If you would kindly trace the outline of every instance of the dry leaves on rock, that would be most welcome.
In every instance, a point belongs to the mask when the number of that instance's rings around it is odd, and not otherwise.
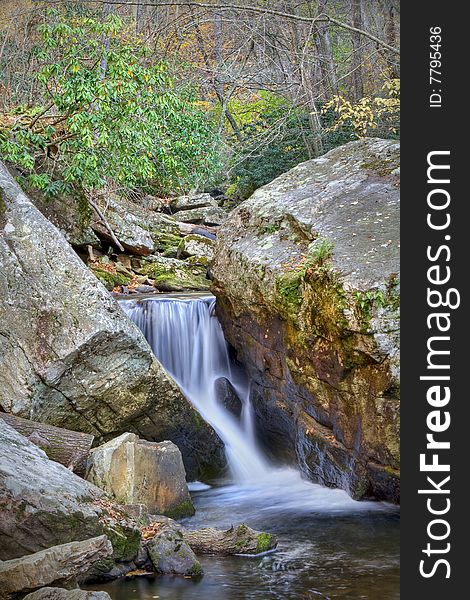
[[[143,539],[146,540],[153,538],[162,528],[164,524],[165,523],[158,522],[154,522],[142,528],[141,529],[141,534]]]

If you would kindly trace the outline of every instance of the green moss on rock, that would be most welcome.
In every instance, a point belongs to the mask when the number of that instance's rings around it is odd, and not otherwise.
[[[143,268],[142,272],[155,281],[154,285],[159,290],[164,291],[209,290],[210,283],[206,276],[206,270],[203,266],[192,265],[178,260],[167,259],[167,261],[161,261],[149,263]]]
[[[192,503],[188,500],[182,502],[176,506],[164,512],[164,516],[166,516],[175,520],[180,519],[184,517],[193,516],[195,513],[195,509]]]
[[[362,164],[362,168],[368,171],[370,171],[381,177],[386,177],[391,175],[400,165],[399,158],[376,157],[375,159],[368,161]]]
[[[208,257],[204,256],[190,256],[184,261],[187,263],[191,265],[197,265],[206,267],[210,264],[210,260]]]
[[[109,290],[111,290],[118,285],[125,286],[129,284],[132,278],[126,276],[121,273],[114,273],[96,268],[93,271],[95,275],[105,286]]]
[[[259,534],[257,540],[256,554],[266,552],[274,547],[275,541],[274,543],[274,538],[271,534],[263,532],[263,533]]]
[[[169,251],[172,251],[177,249],[182,239],[180,235],[175,234],[167,232],[162,232],[158,233],[154,233],[152,236],[155,244],[155,249],[159,252],[165,253]]]
[[[130,526],[124,526],[114,521],[112,524],[103,524],[103,533],[107,535],[113,547],[113,560],[120,562],[125,562],[133,560],[137,555],[139,550],[141,538],[140,532],[138,528]]]

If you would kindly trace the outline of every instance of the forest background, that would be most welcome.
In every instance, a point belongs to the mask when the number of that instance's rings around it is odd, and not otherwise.
[[[27,188],[37,188],[46,196],[73,192],[84,200],[85,209],[102,190],[131,196],[136,201],[150,192],[165,201],[169,196],[194,190],[219,190],[234,204],[302,161],[322,155],[334,147],[364,136],[399,138],[399,4],[394,0],[275,0],[180,2],[149,0],[7,0],[0,3],[0,156],[16,168],[20,182]]]

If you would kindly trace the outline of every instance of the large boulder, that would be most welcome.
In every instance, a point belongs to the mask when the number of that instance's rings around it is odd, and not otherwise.
[[[398,315],[399,229],[399,144],[391,140],[365,139],[337,148],[322,157],[301,164],[254,193],[252,197],[237,207],[219,231],[212,270],[218,315],[228,339],[253,377],[252,398],[264,444],[284,460],[296,460],[313,481],[345,489],[355,498],[372,497],[398,501],[399,438],[398,357],[399,327]]]
[[[97,562],[104,560],[112,555],[113,548],[107,537],[103,535],[91,539],[59,545],[23,557],[5,561],[0,563],[0,589],[2,593],[2,598],[8,599],[20,593],[24,594],[52,584],[63,585],[76,585],[77,579],[84,577]]]
[[[150,512],[178,518],[193,515],[194,511],[185,477],[185,472],[181,454],[177,446],[171,442],[154,443],[141,440],[135,434],[125,433],[119,437],[93,450],[90,457],[87,479],[110,494],[121,504],[144,504]]]
[[[48,459],[45,452],[2,421],[0,431],[0,560],[7,560],[73,541],[79,541],[105,534],[112,544],[112,556],[100,562],[98,571],[105,572],[111,570],[116,562],[132,561],[137,555],[140,545],[140,531],[137,526],[136,519],[123,508],[108,500],[101,489],[82,479],[60,464]]]
[[[81,540],[93,537],[103,533],[99,520],[101,512],[96,503],[104,495],[100,489],[78,477],[65,467],[53,461],[49,460],[46,453],[1,420],[0,425],[0,560],[5,560],[74,540]]]
[[[156,359],[141,332],[123,313],[116,302],[77,256],[61,234],[35,207],[16,184],[4,166],[0,164],[0,312],[0,376],[2,380],[0,391],[0,408],[15,415],[74,430],[91,433],[102,439],[108,439],[125,431],[135,432],[145,438],[158,440],[171,439],[180,445],[190,476],[196,477],[212,465],[207,463],[207,447],[213,447],[212,455],[222,458],[223,452],[219,439],[209,427],[200,425],[200,418]]]

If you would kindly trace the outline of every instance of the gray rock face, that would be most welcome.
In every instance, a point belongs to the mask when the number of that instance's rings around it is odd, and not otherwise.
[[[17,186],[4,166],[0,164],[0,295],[0,376],[2,380],[0,391],[0,405],[6,412],[70,429],[92,433],[97,437],[108,438],[130,430],[150,439],[171,439],[175,431],[186,455],[198,453],[199,438],[214,439],[210,430],[198,427],[199,419],[176,385],[153,355],[141,332],[123,313],[115,301],[76,255],[59,231],[39,212]]]
[[[171,200],[170,205],[171,209],[175,212],[207,207],[217,207],[218,205],[216,201],[210,194],[206,193],[202,193],[200,194],[188,195],[180,196]]]
[[[186,482],[184,467],[181,454],[176,445],[171,442],[152,443],[141,440],[135,434],[127,433],[93,450],[91,454],[87,479],[110,494],[121,504],[144,504],[151,513],[164,514],[178,518],[195,514]]]
[[[215,226],[221,225],[227,217],[227,212],[219,207],[214,207],[203,207],[180,211],[176,214],[177,220],[186,223],[194,223]]]
[[[125,213],[120,203],[114,197],[108,197],[106,200],[107,207],[105,216],[116,236],[125,249],[135,254],[147,255],[154,250],[154,243],[151,235],[147,228],[148,224],[144,223],[135,213]],[[105,237],[112,241],[109,231],[99,219],[96,215],[92,222],[93,229],[99,233],[101,237]]]
[[[23,600],[112,600],[108,593],[100,591],[88,591],[77,589],[73,590],[69,590],[62,588],[50,587],[46,587],[27,595]]]
[[[296,460],[314,481],[344,488],[355,497],[398,499],[399,440],[398,357],[399,187],[399,145],[391,140],[366,139],[337,148],[320,158],[303,163],[261,189],[233,211],[218,233],[212,272],[218,312],[227,338],[255,380],[252,398],[267,448],[278,448],[281,459]]]
[[[157,250],[161,235],[178,235],[178,229],[175,221],[169,216],[152,211],[125,198],[109,195],[100,204],[100,208],[119,241],[128,252],[139,255],[147,255]],[[102,238],[111,242],[112,240],[109,232],[97,215],[93,214],[90,227]]]
[[[184,237],[178,248],[177,258],[185,258],[193,256],[203,260],[207,264],[213,259],[214,251],[214,241],[204,236],[195,234]]]
[[[100,509],[92,503],[100,499],[103,493],[100,489],[78,477],[65,467],[48,459],[44,452],[2,421],[0,425],[0,560],[5,560],[74,540],[81,540],[101,534],[102,530],[99,523]]]
[[[0,588],[3,598],[9,599],[19,593],[27,593],[52,584],[63,585],[68,585],[76,583],[76,579],[86,574],[95,563],[111,556],[112,552],[112,545],[105,535],[91,539],[55,546],[36,553],[0,563]]]
[[[148,542],[147,546],[148,554],[157,573],[171,573],[194,577],[201,576],[203,572],[201,565],[196,556],[188,544],[184,541],[183,534],[179,528],[174,528],[169,525],[165,525],[159,533]]]

